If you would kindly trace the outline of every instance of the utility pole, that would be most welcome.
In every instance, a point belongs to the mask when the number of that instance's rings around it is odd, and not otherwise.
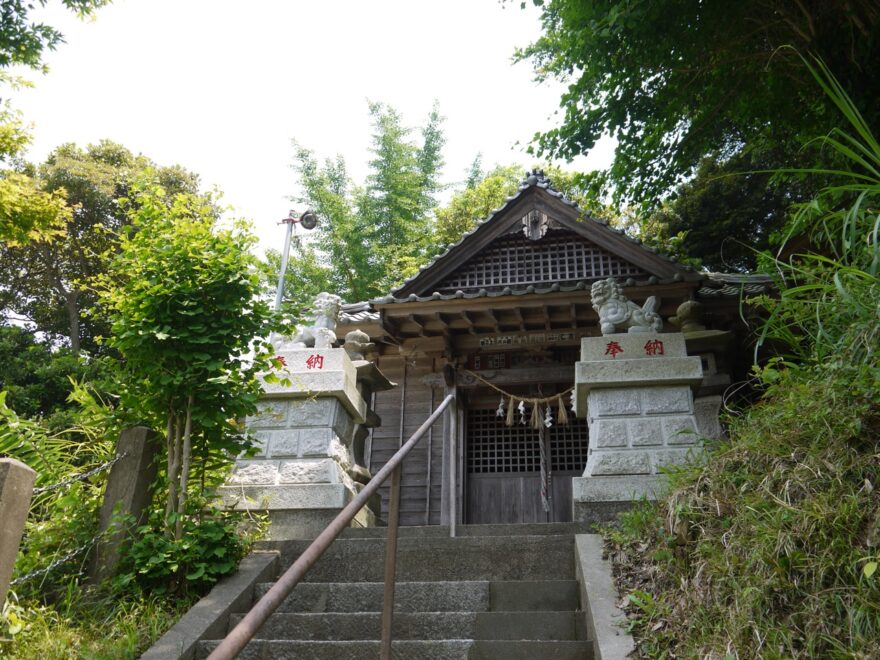
[[[287,218],[282,219],[279,224],[286,224],[286,231],[279,276],[274,307],[275,311],[279,310],[282,303],[284,279],[289,258],[289,254],[292,238],[295,234],[295,224],[300,223],[304,229],[311,230],[317,226],[317,216],[311,211],[307,210],[301,215],[297,217],[296,211],[290,210]]]

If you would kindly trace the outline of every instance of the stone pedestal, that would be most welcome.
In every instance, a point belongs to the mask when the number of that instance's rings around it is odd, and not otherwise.
[[[622,503],[644,496],[653,497],[662,484],[661,468],[682,463],[701,451],[700,434],[695,413],[693,390],[700,385],[703,375],[700,358],[687,356],[682,333],[632,333],[582,339],[581,359],[575,370],[575,412],[580,417],[587,417],[590,430],[590,449],[584,476],[573,480],[573,520],[596,519],[595,507],[618,511]]]
[[[305,349],[282,350],[279,354],[286,361],[289,384],[264,384],[265,398],[259,403],[259,414],[246,420],[247,427],[257,440],[257,452],[254,456],[238,459],[230,477],[220,491],[224,502],[238,509],[267,511],[270,518],[269,538],[275,540],[314,538],[363,487],[350,477],[355,464],[352,454],[352,443],[358,428],[370,416],[367,405],[357,388],[357,369],[343,349]],[[366,507],[355,518],[352,525],[369,526],[375,525],[375,513]]]

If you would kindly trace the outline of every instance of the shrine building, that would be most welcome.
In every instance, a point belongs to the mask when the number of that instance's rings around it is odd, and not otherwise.
[[[771,282],[764,276],[697,272],[666,257],[591,216],[555,190],[540,171],[529,174],[516,193],[473,230],[385,298],[343,306],[336,334],[341,338],[354,329],[366,332],[375,346],[377,366],[397,387],[374,393],[368,403],[381,421],[355,450],[355,459],[374,475],[451,391],[456,393],[456,408],[437,422],[403,463],[400,523],[404,525],[449,524],[451,500],[458,524],[572,521],[572,477],[583,475],[590,451],[587,419],[576,417],[570,405],[582,338],[601,336],[598,313],[592,308],[592,284],[613,277],[627,298],[640,306],[653,295],[658,302],[663,332],[683,332],[687,355],[701,358],[703,381],[693,386],[693,409],[700,435],[711,439],[721,434],[716,417],[725,389],[743,377],[751,362],[741,298],[766,292]],[[534,423],[532,405],[517,406],[519,400],[539,401],[540,425]],[[662,350],[662,346],[645,344],[646,352]]]

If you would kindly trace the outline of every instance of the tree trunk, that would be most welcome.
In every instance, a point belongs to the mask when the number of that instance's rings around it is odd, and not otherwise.
[[[183,434],[181,453],[181,464],[178,497],[177,511],[178,515],[175,527],[175,539],[178,540],[183,536],[183,518],[187,501],[189,475],[192,459],[191,433],[192,427],[192,412],[194,400],[194,396],[190,394],[187,404],[185,427]]]
[[[173,413],[170,409],[167,416],[166,439],[167,465],[168,485],[169,491],[166,499],[165,516],[165,520],[166,532],[169,526],[170,516],[173,510],[171,477],[174,463],[174,434]]]
[[[173,432],[169,436],[168,484],[168,498],[166,506],[166,534],[170,537],[174,536],[174,528],[171,519],[172,514],[176,512],[179,498],[178,483],[181,465],[183,426],[178,415],[173,415]]]
[[[65,296],[65,307],[68,317],[69,333],[69,337],[74,355],[79,356],[81,344],[80,337],[80,323],[78,307],[78,303],[79,291],[70,291]]]

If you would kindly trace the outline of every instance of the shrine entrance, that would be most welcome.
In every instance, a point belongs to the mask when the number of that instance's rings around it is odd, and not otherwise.
[[[488,388],[475,388],[466,396],[464,416],[465,522],[469,524],[489,524],[566,522],[571,520],[571,476],[582,476],[587,460],[588,436],[587,422],[570,414],[566,425],[557,424],[557,406],[551,406],[552,426],[537,430],[529,423],[530,409],[526,411],[524,424],[520,411],[515,411],[513,425],[506,426],[506,414],[498,416],[499,395]],[[570,384],[541,386],[544,396],[564,391]],[[526,388],[519,388],[518,393],[524,396],[537,396]],[[544,445],[544,469],[542,478],[541,441]],[[546,489],[542,497],[542,483]]]
[[[383,298],[351,308],[353,324],[369,335],[380,352],[379,367],[402,388],[377,398],[376,411],[384,426],[374,429],[368,441],[371,471],[383,466],[444,395],[454,388],[457,394],[455,410],[432,433],[402,475],[402,524],[491,523],[565,522],[571,518],[571,477],[582,475],[586,467],[589,437],[586,421],[570,415],[568,425],[560,424],[554,409],[551,427],[543,427],[538,419],[506,426],[506,415],[496,416],[500,396],[544,399],[574,386],[575,365],[581,358],[582,338],[600,336],[599,315],[591,295],[594,283],[612,279],[638,308],[652,297],[662,306],[654,311],[664,319],[673,317],[684,300],[695,300],[707,276],[685,268],[593,218],[553,188],[542,172],[532,172],[504,204],[459,241]]]

